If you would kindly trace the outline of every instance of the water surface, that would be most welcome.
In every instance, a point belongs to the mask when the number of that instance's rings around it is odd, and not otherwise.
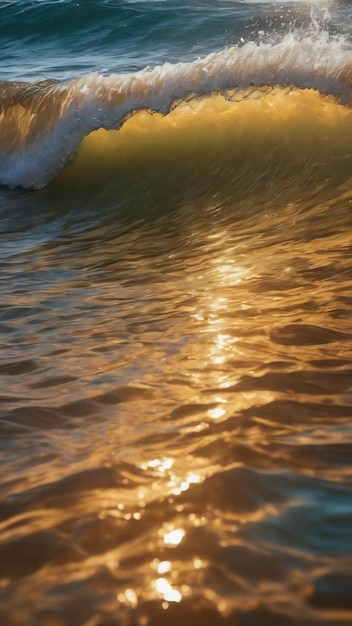
[[[5,2],[0,10],[2,50],[0,193],[0,465],[0,622],[5,626],[142,626],[205,624],[211,626],[348,626],[352,623],[351,492],[352,333],[351,204],[352,200],[350,7],[340,4],[325,7],[291,4],[216,2],[165,2]]]

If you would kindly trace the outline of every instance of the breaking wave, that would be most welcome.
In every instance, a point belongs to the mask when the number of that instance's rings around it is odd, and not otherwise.
[[[212,94],[223,94],[225,98],[240,101],[254,95],[267,98],[268,88],[279,87],[315,90],[324,95],[332,95],[335,100],[335,125],[343,107],[349,118],[349,109],[340,105],[348,105],[352,97],[352,51],[342,36],[333,38],[324,32],[306,34],[296,31],[287,35],[277,44],[249,42],[241,46],[234,46],[188,63],[166,64],[134,73],[105,76],[94,72],[68,81],[49,80],[35,83],[3,82],[0,87],[0,184],[11,187],[38,188],[45,186],[71,161],[83,139],[98,129],[115,130],[120,128],[127,118],[139,111],[157,112],[165,115],[182,102]],[[320,119],[320,123],[331,129],[331,119],[325,122]],[[320,107],[319,117],[326,115],[326,107]],[[248,117],[246,122],[249,127],[253,120]],[[308,113],[309,102],[303,114]],[[263,103],[268,107],[268,99]],[[232,121],[236,125],[236,115]]]

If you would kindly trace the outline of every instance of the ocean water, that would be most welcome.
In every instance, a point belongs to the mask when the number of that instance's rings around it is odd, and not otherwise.
[[[0,625],[10,626],[352,626],[352,8],[346,1],[264,2],[157,0],[21,0],[0,2],[0,514]]]

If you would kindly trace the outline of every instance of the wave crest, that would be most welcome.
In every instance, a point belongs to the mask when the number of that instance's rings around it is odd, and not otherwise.
[[[288,35],[280,42],[275,44],[249,42],[242,46],[235,46],[189,63],[167,64],[132,74],[103,76],[97,73],[88,74],[70,81],[56,82],[50,80],[33,84],[23,83],[2,83],[0,87],[0,183],[12,187],[39,188],[47,184],[70,161],[83,138],[99,128],[116,129],[135,111],[148,110],[167,114],[174,103],[190,97],[205,95],[230,89],[281,85],[315,89],[326,94],[333,94],[344,103],[351,102],[352,68],[352,52],[341,38],[331,38],[325,32],[307,36],[296,32]]]

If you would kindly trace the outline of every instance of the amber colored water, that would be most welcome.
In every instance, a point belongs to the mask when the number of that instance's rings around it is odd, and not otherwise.
[[[1,361],[0,368],[0,622],[2,626],[195,626],[237,626],[350,625],[352,621],[352,429],[352,272],[351,111],[314,93],[285,91],[232,103],[220,98],[189,105],[165,118],[143,114],[129,121],[119,134],[101,132],[87,139],[73,164],[49,187],[37,192],[1,191],[0,304]]]

